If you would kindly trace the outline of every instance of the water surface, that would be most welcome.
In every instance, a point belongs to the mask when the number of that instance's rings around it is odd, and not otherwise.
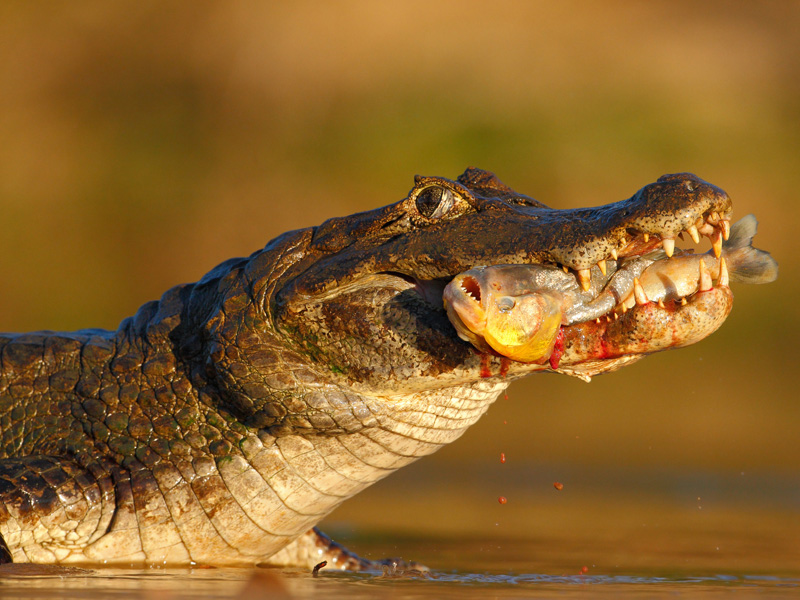
[[[651,598],[670,597],[697,598],[723,595],[800,598],[800,473],[709,472],[680,469],[602,469],[566,464],[475,464],[471,471],[452,471],[432,461],[420,461],[344,503],[321,525],[332,537],[367,558],[401,557],[428,565],[433,571],[426,575],[397,572],[343,573],[323,568],[317,577],[301,569],[159,568],[148,569],[64,568],[16,565],[0,566],[0,599],[60,599],[181,600],[185,598],[420,598]],[[557,478],[564,484],[560,491],[552,485]],[[509,499],[505,505],[496,501],[501,494]]]
[[[602,597],[648,598],[675,597],[698,598],[725,594],[746,597],[800,597],[800,578],[792,576],[733,574],[699,575],[652,573],[620,574],[572,574],[472,572],[464,571],[436,572],[427,575],[395,573],[352,573],[322,572],[317,578],[305,571],[266,569],[169,569],[147,570],[118,569],[74,570],[47,569],[34,573],[0,568],[0,596],[3,600],[30,599],[147,599],[178,600],[192,598],[222,598],[239,599],[270,598],[539,598]]]

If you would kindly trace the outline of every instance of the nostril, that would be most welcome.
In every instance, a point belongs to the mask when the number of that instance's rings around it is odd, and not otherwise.
[[[461,280],[460,286],[465,292],[479,302],[481,301],[481,294],[479,282],[475,278],[470,276],[466,276]]]

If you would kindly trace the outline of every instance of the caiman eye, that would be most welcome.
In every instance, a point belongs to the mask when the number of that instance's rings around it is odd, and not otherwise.
[[[447,213],[454,203],[454,195],[449,189],[437,186],[432,186],[422,190],[416,197],[416,203],[417,209],[421,215],[429,219],[438,219]]]

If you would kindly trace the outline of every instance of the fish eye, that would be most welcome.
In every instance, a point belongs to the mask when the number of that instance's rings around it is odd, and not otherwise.
[[[516,303],[512,297],[507,296],[503,296],[496,301],[497,306],[500,311],[504,313],[511,311],[515,307]]]
[[[417,209],[421,215],[429,219],[438,219],[447,213],[454,203],[454,196],[451,190],[438,186],[430,186],[420,191],[416,198],[416,205]]]

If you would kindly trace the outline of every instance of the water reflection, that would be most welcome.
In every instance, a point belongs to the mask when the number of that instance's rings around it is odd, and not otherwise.
[[[800,594],[800,578],[756,575],[665,576],[653,575],[576,575],[475,573],[461,572],[403,575],[380,573],[324,573],[315,578],[306,572],[268,569],[171,569],[149,570],[34,568],[2,567],[0,571],[0,596],[3,600],[44,598],[53,599],[80,598],[90,600],[112,598],[131,600],[143,599],[176,600],[187,598],[224,598],[253,600],[259,598],[370,598],[390,596],[408,598],[492,597],[500,598],[601,595],[615,597],[622,595],[629,598],[680,594],[688,598],[705,595],[712,590],[718,592],[731,591],[790,596]]]

